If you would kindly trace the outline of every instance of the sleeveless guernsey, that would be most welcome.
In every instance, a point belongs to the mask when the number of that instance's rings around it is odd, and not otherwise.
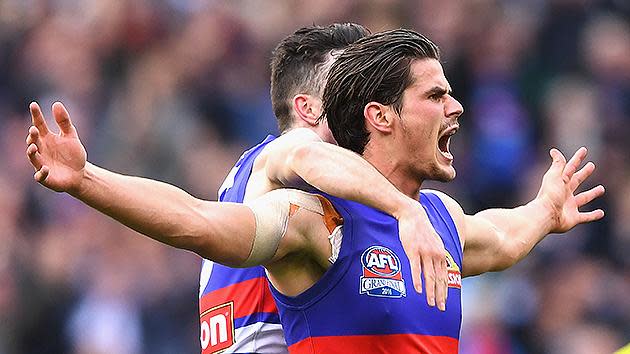
[[[270,291],[263,266],[243,269],[230,268],[204,259],[200,279],[200,337],[202,354],[221,353],[286,353],[287,349],[278,316],[278,312]],[[244,153],[226,178],[219,191],[218,201],[242,203],[255,159],[274,137],[270,135],[262,142]]]
[[[438,196],[430,192],[422,192],[419,201],[426,210],[432,224],[442,239],[447,251],[449,287],[445,313],[427,305],[425,294],[418,294],[413,287],[409,262],[398,236],[398,223],[394,218],[364,205],[326,195],[343,219],[343,235],[340,252],[336,261],[317,283],[303,293],[295,297],[284,296],[272,287],[271,290],[276,300],[290,353],[300,354],[329,353],[357,354],[376,353],[457,353],[462,314],[461,307],[461,282],[462,250],[458,234],[451,216]]]

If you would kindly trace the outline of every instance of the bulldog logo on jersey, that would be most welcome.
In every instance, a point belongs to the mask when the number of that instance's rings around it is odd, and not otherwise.
[[[365,294],[370,296],[394,298],[400,298],[406,296],[406,289],[402,276],[401,263],[399,257],[391,250],[383,246],[371,246],[364,251],[361,257],[363,271],[363,275],[360,279],[360,294]]]
[[[447,250],[446,254],[447,266],[448,277],[447,281],[448,283],[448,287],[451,287],[461,289],[462,278],[460,269],[450,253]]]

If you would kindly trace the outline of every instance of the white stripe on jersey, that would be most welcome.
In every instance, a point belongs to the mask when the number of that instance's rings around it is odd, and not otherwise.
[[[284,337],[281,325],[261,322],[235,329],[235,344],[223,351],[222,354],[243,353],[241,352],[259,353],[288,354],[288,350]]]
[[[210,279],[210,277],[212,273],[214,262],[210,261],[206,259],[202,259],[202,267],[200,275],[200,280],[199,284],[200,284],[199,293],[199,297],[200,299]]]

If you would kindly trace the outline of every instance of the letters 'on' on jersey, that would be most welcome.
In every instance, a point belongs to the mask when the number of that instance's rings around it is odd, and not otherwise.
[[[208,310],[201,314],[200,319],[201,325],[200,338],[203,354],[211,354],[218,353],[231,346],[235,343],[234,326],[234,311],[233,302],[228,302]]]

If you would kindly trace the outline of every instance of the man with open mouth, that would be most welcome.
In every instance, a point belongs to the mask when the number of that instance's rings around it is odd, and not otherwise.
[[[116,203],[108,191],[138,193],[124,177],[110,175],[106,184],[96,176],[83,182],[82,191],[73,195],[123,223],[157,240],[192,250],[205,258],[234,267],[265,266],[290,353],[457,353],[461,323],[461,277],[506,269],[525,257],[540,240],[550,233],[564,233],[579,224],[602,219],[603,210],[583,212],[578,210],[605,192],[601,185],[580,193],[575,191],[595,170],[591,161],[582,167],[587,151],[580,148],[568,162],[558,150],[551,149],[552,164],[544,176],[537,196],[527,204],[511,209],[488,209],[473,215],[466,215],[457,202],[444,193],[420,189],[425,180],[451,181],[456,175],[449,141],[457,130],[463,107],[454,97],[441,65],[438,47],[427,38],[413,31],[402,29],[375,34],[359,40],[343,51],[332,65],[323,96],[323,111],[335,139],[339,145],[362,156],[404,194],[419,201],[444,244],[444,263],[449,272],[446,304],[431,307],[419,293],[406,290],[412,284],[411,263],[398,236],[399,226],[396,219],[368,206],[320,193],[311,194],[291,189],[275,190],[245,204],[202,202],[174,188],[167,188],[147,201],[142,198],[126,198],[127,203]],[[36,154],[40,147],[29,146],[27,153],[33,164],[41,165],[35,177],[45,185],[53,167],[45,167]],[[72,135],[74,129],[65,112],[58,121],[62,130]],[[68,155],[49,154],[46,158],[70,164],[81,164]],[[152,204],[152,200],[170,200],[159,209]]]

